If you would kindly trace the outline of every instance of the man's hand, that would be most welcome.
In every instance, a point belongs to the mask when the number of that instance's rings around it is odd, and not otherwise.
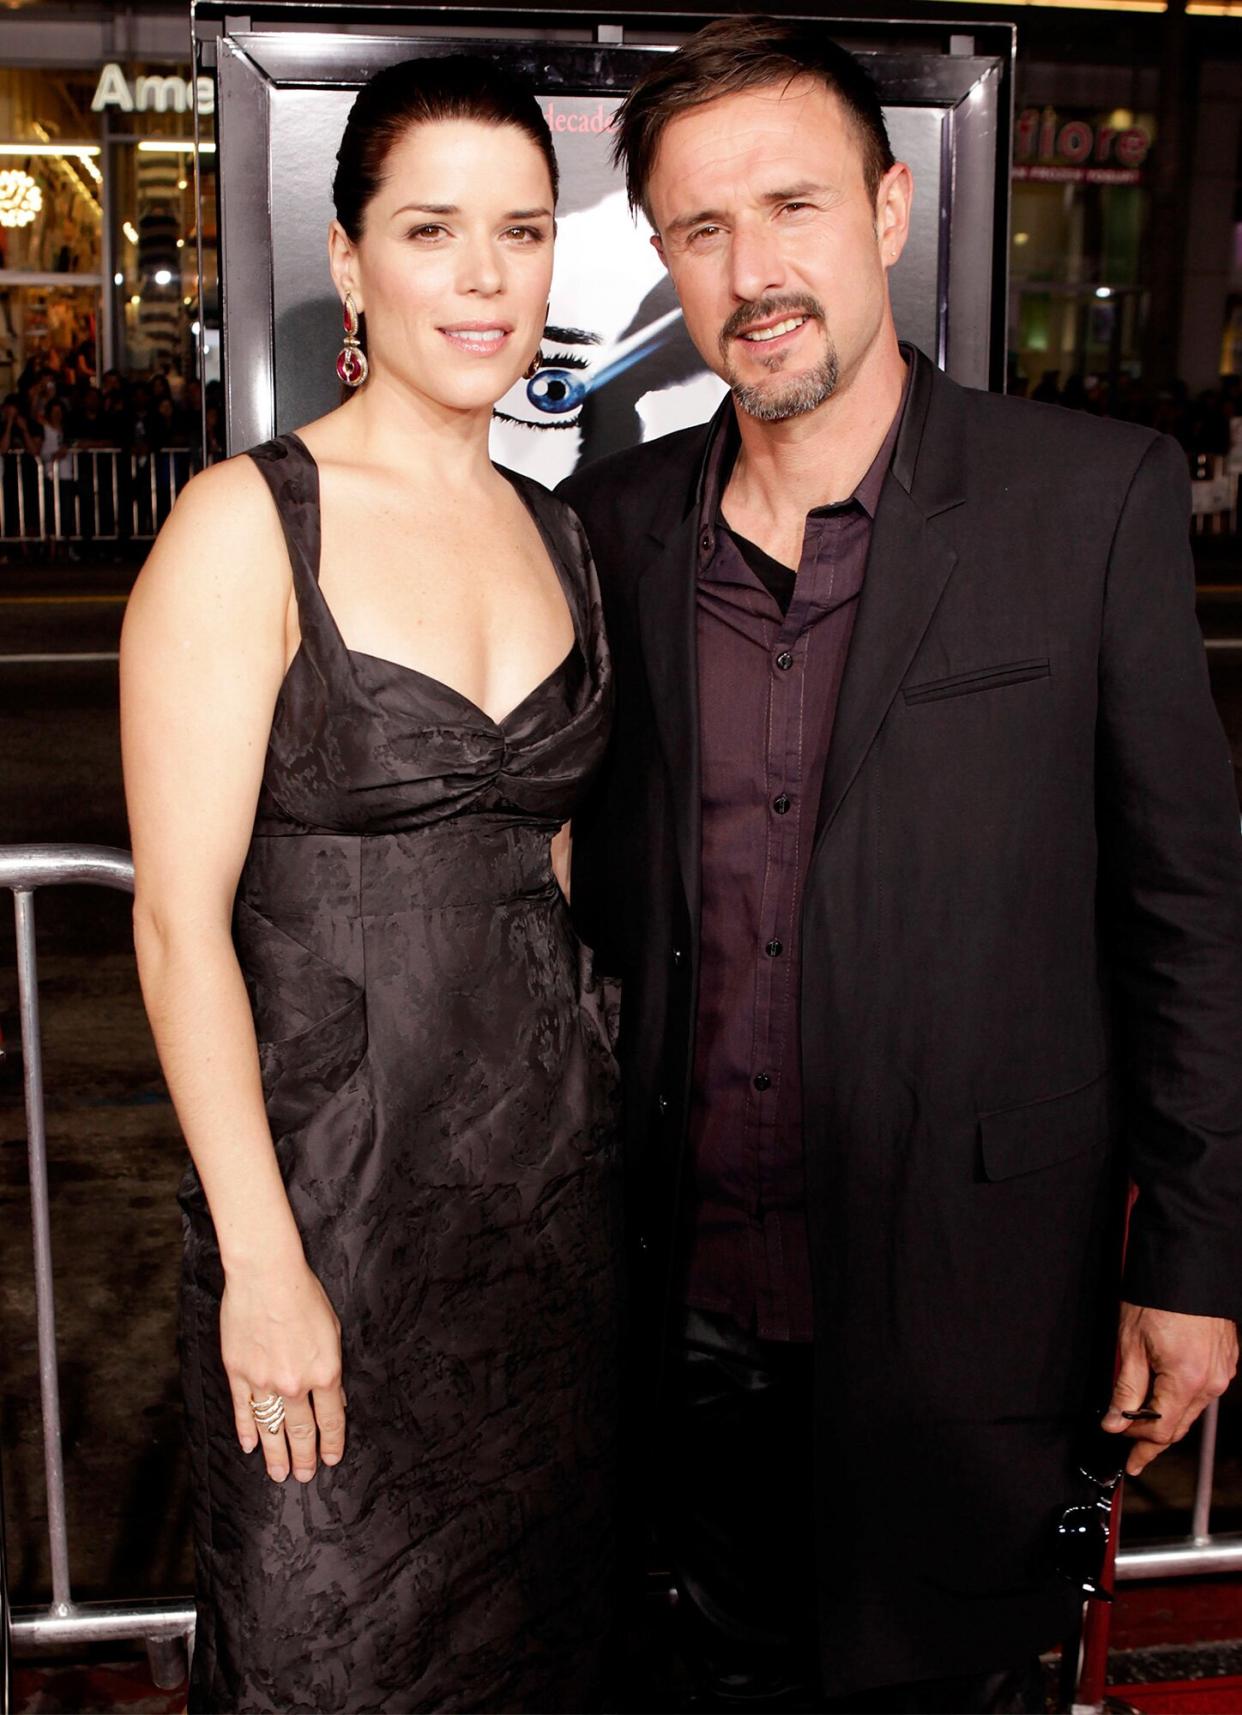
[[[1178,1313],[1122,1303],[1119,1330],[1120,1366],[1108,1411],[1102,1420],[1102,1429],[1123,1435],[1135,1442],[1126,1464],[1127,1474],[1137,1475],[1171,1443],[1182,1439],[1208,1403],[1225,1392],[1237,1369],[1238,1341],[1236,1323],[1227,1319]],[[1121,1413],[1147,1407],[1161,1415],[1152,1421],[1130,1421]]]

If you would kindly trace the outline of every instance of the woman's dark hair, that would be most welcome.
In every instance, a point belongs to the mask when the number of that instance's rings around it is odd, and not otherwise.
[[[383,185],[389,154],[412,126],[436,121],[466,119],[490,125],[516,127],[540,149],[548,168],[555,203],[558,187],[558,168],[549,128],[533,92],[523,82],[488,59],[468,54],[410,59],[379,71],[360,91],[349,114],[338,153],[333,188],[336,217],[352,242],[358,243],[363,231],[367,208]]]
[[[624,166],[630,205],[650,216],[647,191],[660,140],[668,124],[682,113],[739,91],[789,83],[804,76],[819,82],[840,101],[861,148],[864,182],[873,201],[881,180],[894,161],[876,85],[860,62],[831,38],[824,24],[754,15],[723,17],[690,37],[677,52],[661,58],[631,92],[615,116],[614,163]]]

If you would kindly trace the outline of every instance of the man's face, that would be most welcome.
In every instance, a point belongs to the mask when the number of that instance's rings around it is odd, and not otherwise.
[[[909,216],[909,173],[899,165],[886,174],[874,203],[865,187],[861,143],[838,98],[810,78],[723,97],[672,120],[661,139],[647,190],[659,249],[671,273],[691,336],[704,361],[730,385],[740,408],[759,420],[777,421],[809,412],[849,383],[890,325],[886,272],[901,252]]]

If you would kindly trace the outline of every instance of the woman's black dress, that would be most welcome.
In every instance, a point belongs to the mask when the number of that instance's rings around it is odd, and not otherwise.
[[[234,937],[254,1008],[269,1121],[305,1252],[340,1318],[349,1421],[346,1457],[305,1486],[267,1480],[259,1453],[240,1454],[219,1349],[220,1261],[209,1214],[194,1172],[187,1179],[183,1354],[195,1498],[198,1621],[190,1709],[235,1711],[582,1710],[594,1704],[611,1604],[616,1395],[618,1208],[615,1068],[604,1009],[550,866],[549,838],[573,812],[606,746],[611,685],[595,578],[577,521],[537,485],[512,478],[541,532],[573,613],[577,640],[562,663],[498,724],[458,692],[417,671],[347,649],[318,588],[318,470],[302,442],[289,434],[253,452],[279,509],[293,569],[303,639],[277,702],[253,840],[239,886]]]

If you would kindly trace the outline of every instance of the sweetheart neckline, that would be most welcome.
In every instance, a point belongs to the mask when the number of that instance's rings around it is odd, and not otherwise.
[[[457,699],[498,732],[570,665],[575,655],[583,655],[572,585],[565,573],[558,549],[513,473],[493,461],[493,467],[510,483],[537,532],[559,584],[574,634],[563,658],[500,719],[493,717],[468,695],[447,682],[412,665],[352,648],[346,642],[334,613],[319,584],[322,559],[322,502],[319,463],[296,431],[288,431],[279,439],[294,443],[314,474],[314,507],[315,529],[312,580],[320,608],[339,647],[348,657],[373,661],[394,671],[412,675]],[[299,643],[281,681],[281,692],[300,656],[304,653],[306,640],[299,613]]]
[[[411,675],[444,692],[466,706],[492,727],[501,730],[565,670],[580,651],[576,635],[563,658],[500,719],[493,716],[465,693],[447,682],[416,667],[365,651],[353,649],[340,640],[346,656],[371,661],[391,670]],[[300,642],[298,653],[303,649]]]

